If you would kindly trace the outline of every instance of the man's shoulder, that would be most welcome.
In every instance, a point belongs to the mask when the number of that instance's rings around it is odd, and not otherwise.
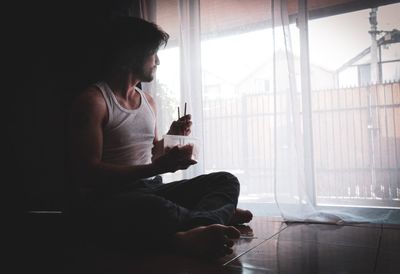
[[[78,96],[76,100],[76,104],[79,106],[92,107],[106,107],[106,104],[100,89],[96,86],[94,85],[90,85],[92,86],[89,86]]]
[[[95,85],[91,85],[87,87],[84,89],[81,95],[83,96],[81,97],[86,97],[101,98],[103,97],[101,93],[101,91],[99,87]]]
[[[151,103],[154,103],[154,99],[153,98],[150,94],[149,92],[143,91],[143,93],[148,101]]]
[[[156,105],[155,101],[151,95],[150,96],[149,92],[143,92],[143,93],[147,100],[149,104],[150,104],[154,111],[156,110]]]

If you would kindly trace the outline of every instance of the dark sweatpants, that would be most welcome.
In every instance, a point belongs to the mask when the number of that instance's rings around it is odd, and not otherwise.
[[[240,188],[237,178],[232,174],[225,172],[216,172],[189,179],[163,184],[161,176],[157,176],[151,180],[139,180],[112,194],[108,193],[98,194],[84,202],[84,220],[95,226],[91,229],[98,229],[97,232],[104,235],[114,235],[114,241],[124,241],[126,245],[132,240],[136,241],[142,237],[148,244],[150,240],[155,243],[166,241],[177,232],[203,225],[216,224],[227,224],[231,218],[237,205]]]

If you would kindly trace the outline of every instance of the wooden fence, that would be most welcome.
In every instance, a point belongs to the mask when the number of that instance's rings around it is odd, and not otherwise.
[[[400,84],[396,82],[370,86],[332,90],[312,91],[313,134],[315,173],[315,192],[318,204],[342,204],[361,205],[372,200],[377,206],[400,206]],[[227,170],[236,174],[242,181],[242,195],[261,195],[272,198],[273,189],[274,137],[274,99],[271,93],[262,94],[249,94],[234,98],[222,100],[210,100],[204,102],[204,120],[205,138],[204,142],[206,171]],[[290,98],[283,93],[276,96],[277,130],[278,141],[288,139],[288,125],[292,122],[288,114]],[[301,105],[299,110],[301,115]]]

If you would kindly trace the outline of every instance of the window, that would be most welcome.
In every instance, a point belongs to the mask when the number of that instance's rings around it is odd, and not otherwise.
[[[399,20],[400,4],[393,4],[371,9],[367,9],[309,21],[310,60],[337,77],[337,83],[332,82],[324,89],[318,85],[312,85],[313,105],[314,149],[317,203],[325,205],[352,205],[358,206],[371,205],[379,207],[400,207],[400,107],[398,103],[400,99],[399,86],[400,57]],[[319,78],[313,72],[311,78]],[[324,78],[318,80],[325,83]],[[371,22],[377,23],[376,27]]]
[[[305,133],[303,95],[301,88],[301,70],[300,33],[295,20],[291,20],[285,29],[278,25],[273,33],[271,26],[271,14],[268,2],[252,1],[200,1],[202,6],[200,19],[202,30],[200,46],[201,58],[201,123],[203,134],[203,173],[223,170],[235,174],[241,182],[240,203],[275,207],[276,187],[280,187],[282,201],[308,203],[299,189],[309,182],[296,171],[304,169],[304,160],[302,148]],[[399,26],[400,3],[380,6],[375,10],[368,9],[346,12],[336,10],[336,14],[309,20],[309,43],[313,152],[315,181],[311,192],[316,206],[335,206],[400,208],[400,49]],[[168,48],[160,52],[161,65],[157,75],[159,83],[171,89],[170,107],[165,114],[165,124],[176,117],[176,109],[187,91],[180,88],[183,73],[178,65],[181,61],[178,18],[178,5],[172,4],[159,10],[165,11],[160,23],[167,22],[173,36]],[[372,47],[370,18],[371,14],[377,18],[376,44]],[[289,1],[288,13],[291,19],[295,16],[293,2]],[[181,178],[184,174],[177,172],[167,178]],[[319,1],[309,1],[317,10]],[[228,5],[232,13],[225,13]],[[288,73],[288,66],[294,70]],[[277,176],[279,184],[274,185]],[[291,44],[287,44],[289,36]],[[261,8],[256,5],[266,5]]]

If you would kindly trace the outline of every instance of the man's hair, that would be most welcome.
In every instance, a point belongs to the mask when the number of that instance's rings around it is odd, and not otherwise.
[[[110,23],[106,31],[106,39],[107,46],[105,59],[108,72],[109,71],[123,71],[127,70],[132,71],[140,71],[146,58],[157,51],[162,46],[167,44],[169,37],[170,36],[157,25],[142,19],[133,17],[117,17],[110,21]]]

